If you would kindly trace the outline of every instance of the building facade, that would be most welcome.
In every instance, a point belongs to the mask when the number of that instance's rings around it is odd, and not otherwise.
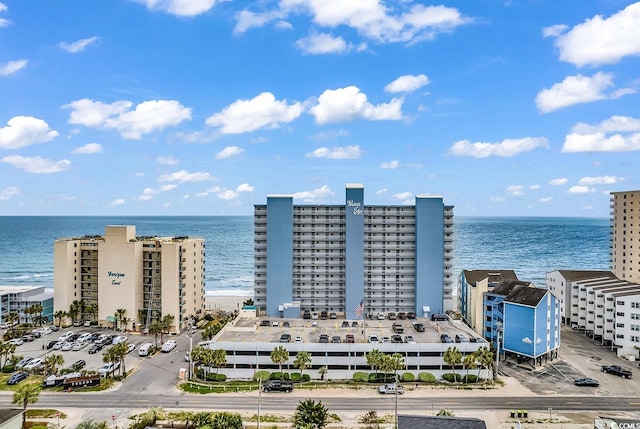
[[[28,314],[25,310],[35,305],[41,306],[42,310],[41,316],[50,322],[53,321],[53,291],[41,286],[0,286],[0,321],[5,324],[8,320],[8,314],[13,312],[18,315],[17,323],[28,323],[32,322],[35,315]]]
[[[640,282],[640,190],[633,191],[611,192],[611,239],[610,260],[611,268],[616,277],[632,282]]]
[[[104,236],[89,236],[56,240],[54,244],[54,303],[56,311],[76,312],[73,318],[94,321],[103,326],[112,326],[116,319],[124,317],[127,329],[139,330],[166,316],[173,316],[172,332],[177,332],[187,327],[193,317],[204,312],[204,274],[205,244],[203,239],[184,237],[135,237],[135,226],[106,226]]]
[[[254,210],[255,244],[255,303],[260,313],[280,317],[289,303],[299,302],[300,310],[338,312],[351,319],[359,318],[363,315],[358,311],[361,303],[364,315],[379,312],[414,312],[421,316],[454,308],[452,267],[453,235],[453,207],[444,205],[442,197],[415,196],[415,205],[381,206],[366,206],[364,202],[364,186],[360,184],[347,184],[345,205],[293,205],[293,195],[269,195],[266,205],[256,205]]]

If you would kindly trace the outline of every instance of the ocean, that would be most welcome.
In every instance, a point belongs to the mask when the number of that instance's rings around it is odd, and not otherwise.
[[[207,295],[251,296],[253,292],[253,216],[171,217],[90,217],[84,216],[44,217],[32,216],[26,217],[6,216],[0,218],[0,285],[27,285],[53,287],[53,244],[55,239],[88,235],[103,235],[105,225],[136,225],[136,235],[187,236],[204,238],[206,246],[206,266],[205,288]],[[609,270],[609,220],[589,218],[516,217],[455,217],[454,222],[454,250],[453,273],[457,277],[463,269],[513,269],[521,280],[545,286],[545,273],[560,269]]]

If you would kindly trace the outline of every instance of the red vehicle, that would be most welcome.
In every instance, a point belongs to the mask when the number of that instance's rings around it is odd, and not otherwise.
[[[345,343],[355,343],[355,339],[353,334],[347,334],[345,337]]]

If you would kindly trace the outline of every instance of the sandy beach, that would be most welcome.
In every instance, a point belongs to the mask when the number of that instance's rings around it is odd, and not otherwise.
[[[205,305],[207,310],[216,310],[231,311],[238,310],[242,307],[242,303],[252,297],[248,296],[237,296],[215,295],[206,295],[205,300]]]

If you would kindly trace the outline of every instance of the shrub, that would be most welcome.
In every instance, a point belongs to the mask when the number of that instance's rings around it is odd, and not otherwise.
[[[395,378],[395,374],[375,373],[370,373],[369,376],[369,382],[372,383],[387,383],[394,382]]]
[[[301,374],[299,373],[292,373],[291,376],[291,381],[294,382],[300,382],[301,378]]]
[[[302,374],[302,382],[307,382],[311,380],[309,379],[311,379],[309,374]]]
[[[288,380],[290,379],[290,375],[289,373],[273,372],[272,372],[269,377],[270,380],[282,380],[280,379]]]
[[[208,379],[215,382],[222,382],[226,381],[227,377],[225,374],[215,373],[210,373]]]
[[[457,374],[449,373],[444,373],[442,377],[444,380],[452,383],[455,382],[459,382],[462,380],[462,376],[461,375],[456,373]]]
[[[14,365],[11,365],[7,364],[2,368],[2,372],[5,373],[11,373],[15,371],[15,369]]]
[[[259,370],[254,373],[253,378],[254,381],[262,380],[264,381],[269,379],[270,375],[270,374],[268,371],[264,370]]]
[[[362,372],[355,372],[353,375],[353,380],[357,382],[368,382],[369,378],[369,374]]]
[[[421,372],[418,377],[418,378],[420,382],[429,383],[434,383],[436,382],[436,378],[432,373],[426,372]]]
[[[404,382],[413,382],[415,381],[415,377],[413,373],[406,372],[401,375],[401,380]]]
[[[463,377],[463,382],[466,383],[476,383],[478,382],[478,378],[477,375],[471,374],[469,374]]]

